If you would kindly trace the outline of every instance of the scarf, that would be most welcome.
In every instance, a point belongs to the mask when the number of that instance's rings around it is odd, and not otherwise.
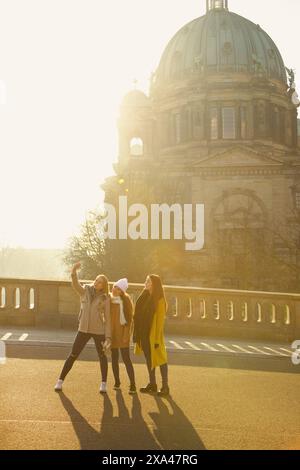
[[[144,290],[140,296],[137,300],[135,308],[134,319],[134,333],[133,337],[135,342],[141,346],[142,342],[149,340],[151,328],[155,311],[154,302],[148,290]]]
[[[112,297],[112,300],[111,300],[113,304],[118,304],[120,307],[120,324],[123,326],[125,326],[127,323],[124,313],[124,307],[123,302],[121,298],[122,297]]]

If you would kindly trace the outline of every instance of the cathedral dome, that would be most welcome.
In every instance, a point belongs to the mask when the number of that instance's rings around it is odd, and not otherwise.
[[[142,107],[146,107],[150,105],[149,100],[149,99],[142,91],[135,89],[137,90],[132,90],[126,94],[124,98],[123,99],[121,106],[124,107],[135,107],[137,108]]]
[[[258,25],[243,17],[227,10],[227,0],[208,0],[207,14],[192,21],[179,30],[169,43],[164,52],[156,75],[156,85],[165,85],[177,80],[192,78],[197,74],[208,75],[218,73],[245,73],[251,75],[258,74],[272,80],[277,80],[286,84],[287,80],[285,66],[278,48],[266,32]]]

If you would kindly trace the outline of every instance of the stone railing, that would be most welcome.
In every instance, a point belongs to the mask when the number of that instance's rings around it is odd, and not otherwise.
[[[293,294],[214,289],[194,288],[175,286],[165,286],[166,295],[168,303],[168,313],[166,325],[167,332],[185,335],[220,336],[244,338],[293,341],[300,338],[300,294]],[[6,325],[31,326],[61,328],[76,328],[79,308],[79,298],[72,288],[70,282],[6,279],[0,279],[0,325]],[[134,302],[144,286],[142,284],[131,284],[129,290]]]

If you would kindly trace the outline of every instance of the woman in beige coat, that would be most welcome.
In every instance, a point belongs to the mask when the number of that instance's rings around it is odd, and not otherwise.
[[[121,279],[113,285],[111,300],[111,305],[110,309],[111,313],[111,325],[112,341],[111,345],[112,363],[113,372],[115,380],[114,390],[119,390],[121,385],[119,371],[119,351],[121,351],[122,358],[124,362],[130,382],[129,394],[136,394],[135,376],[130,354],[130,347],[131,331],[133,316],[133,305],[130,297],[126,292],[128,288],[128,283],[127,279]]]
[[[111,341],[110,304],[108,281],[105,275],[98,275],[93,284],[87,284],[83,286],[78,282],[77,272],[80,268],[82,264],[78,263],[74,265],[71,273],[72,279],[72,286],[79,296],[81,300],[81,304],[79,316],[79,329],[73,345],[71,353],[65,363],[58,381],[55,387],[55,391],[60,392],[65,378],[73,366],[74,363],[90,339],[93,338],[99,358],[101,370],[102,380],[100,388],[100,393],[106,393],[106,387],[108,368],[108,363],[105,351],[110,347]]]

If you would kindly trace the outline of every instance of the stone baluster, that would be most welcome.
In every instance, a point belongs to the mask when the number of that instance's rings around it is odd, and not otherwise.
[[[6,303],[4,311],[5,313],[10,314],[14,313],[15,307],[15,286],[11,284],[8,284],[4,287],[6,287]]]
[[[240,291],[166,286],[165,290],[168,307],[168,319],[166,323],[166,331],[176,331],[181,334],[224,335],[247,338],[286,340],[296,339],[300,338],[300,294],[290,294],[251,292],[244,292]],[[40,281],[1,279],[0,284],[5,290],[5,306],[0,309],[0,324],[19,325],[37,325],[74,328],[78,327],[79,298],[72,288],[70,282]],[[145,287],[141,284],[131,284],[128,292],[136,299]],[[15,309],[15,297],[16,289],[20,289],[20,308]],[[34,308],[30,310],[30,289],[34,289]]]

